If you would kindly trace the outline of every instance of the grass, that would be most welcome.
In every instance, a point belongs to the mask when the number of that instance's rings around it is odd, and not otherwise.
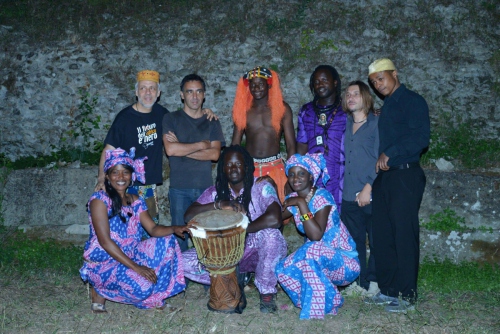
[[[284,292],[279,292],[277,302],[280,310],[277,314],[263,315],[258,310],[259,295],[256,288],[247,293],[248,305],[243,315],[229,315],[209,312],[206,307],[207,297],[199,284],[191,284],[184,297],[178,295],[169,299],[170,304],[183,308],[182,312],[172,314],[156,311],[138,310],[128,305],[107,302],[109,313],[104,315],[90,315],[87,291],[77,273],[82,263],[82,249],[78,247],[67,247],[52,241],[31,240],[21,231],[0,227],[0,290],[0,332],[103,332],[214,333],[312,333],[327,332],[360,333],[496,333],[500,328],[498,313],[500,305],[500,269],[498,265],[481,265],[473,263],[454,264],[450,261],[437,263],[427,259],[420,266],[419,285],[420,297],[416,307],[417,311],[399,315],[387,314],[383,308],[364,304],[359,297],[346,297],[344,305],[336,316],[327,316],[324,321],[302,321],[298,319],[299,309],[295,308]]]
[[[425,291],[432,291],[436,293],[469,292],[492,292],[500,290],[500,266],[497,264],[484,264],[473,262],[464,262],[457,264],[448,259],[442,262],[436,262],[429,259],[425,259],[420,266],[419,275],[419,288]]]
[[[8,268],[22,274],[45,271],[56,272],[63,275],[75,275],[82,264],[82,247],[62,245],[53,240],[46,241],[28,238],[22,231],[0,226],[0,267],[3,272]],[[446,293],[452,291],[463,291],[488,292],[500,290],[500,266],[470,262],[456,264],[449,260],[437,262],[427,258],[420,264],[419,285],[423,289],[435,292]]]
[[[82,260],[83,248],[72,245],[68,246],[62,245],[52,240],[45,241],[41,240],[28,238],[26,234],[19,230],[0,226],[0,270],[6,274],[13,271],[21,275],[38,273],[43,271],[54,272],[63,275],[75,275],[82,264]]]

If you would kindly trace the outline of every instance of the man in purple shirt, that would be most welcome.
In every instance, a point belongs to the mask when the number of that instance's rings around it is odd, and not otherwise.
[[[345,159],[344,154],[344,134],[346,126],[346,115],[342,108],[341,97],[341,81],[338,73],[332,66],[326,65],[320,65],[315,69],[310,78],[310,89],[314,96],[313,101],[303,105],[298,115],[297,152],[303,155],[306,153],[323,153],[325,158],[328,171],[331,178],[326,184],[326,188],[333,196],[340,213],[341,207]]]
[[[274,270],[278,262],[287,255],[287,247],[285,239],[279,230],[282,226],[281,206],[275,188],[266,180],[255,183],[253,159],[247,151],[238,145],[232,145],[224,150],[218,162],[216,184],[205,190],[195,203],[190,206],[184,216],[185,221],[189,221],[197,214],[211,210],[231,210],[246,214],[250,222],[248,226],[244,253],[239,265],[240,273],[255,272],[254,282],[260,294],[260,311],[264,313],[273,313],[277,310],[275,301],[277,280]],[[206,285],[210,284],[210,278],[208,272],[200,267],[195,248],[183,252],[185,276],[189,279]]]

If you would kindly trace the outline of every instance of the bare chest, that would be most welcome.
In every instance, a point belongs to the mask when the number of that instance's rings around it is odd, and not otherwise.
[[[255,130],[265,128],[272,128],[271,112],[269,108],[253,108],[248,111],[247,116],[247,130]]]

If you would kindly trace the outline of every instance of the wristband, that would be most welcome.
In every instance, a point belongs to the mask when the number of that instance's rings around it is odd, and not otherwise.
[[[309,212],[305,214],[300,216],[299,218],[301,222],[303,222],[313,218],[313,214],[310,212]]]

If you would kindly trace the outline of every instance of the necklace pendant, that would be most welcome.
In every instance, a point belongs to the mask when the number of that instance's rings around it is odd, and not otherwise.
[[[327,124],[327,117],[325,113],[321,113],[319,116],[318,123],[321,126],[323,126]]]

